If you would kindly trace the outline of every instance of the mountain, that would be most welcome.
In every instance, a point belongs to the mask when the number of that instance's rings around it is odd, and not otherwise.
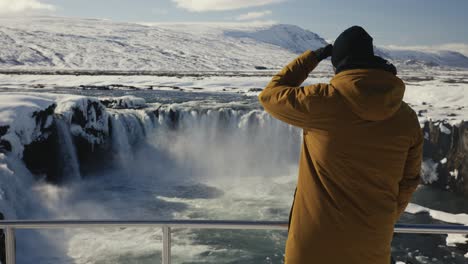
[[[0,68],[36,69],[141,70],[163,71],[168,70],[186,71],[201,70],[253,70],[257,68],[276,69],[283,66],[298,54],[308,49],[316,49],[328,43],[317,34],[293,25],[257,23],[219,23],[178,24],[144,23],[123,23],[106,20],[49,17],[0,18]],[[454,51],[438,50],[431,51],[386,47],[377,47],[376,53],[402,66],[443,66],[468,68],[468,58],[460,53]]]
[[[325,40],[315,33],[303,29],[297,26],[280,24],[264,28],[258,28],[251,31],[233,30],[228,30],[224,32],[225,36],[237,38],[249,38],[261,42],[270,44],[281,47],[296,53],[301,53],[309,49],[317,49],[328,44]]]
[[[267,31],[275,26],[259,24],[248,26],[240,24],[227,24],[223,25],[205,24],[142,24],[120,23],[103,20],[44,17],[0,19],[0,67],[35,68],[122,70],[253,70],[257,66],[264,66],[270,68],[279,68],[297,55],[287,49],[250,38],[232,37],[228,36],[224,31],[235,32],[240,31],[244,32]],[[305,35],[297,32],[300,36]]]
[[[435,49],[431,50],[424,50],[406,49],[401,47],[395,48],[389,47],[391,48],[377,47],[377,53],[390,60],[395,61],[402,63],[406,65],[415,65],[436,66],[444,66],[453,67],[468,68],[468,57],[458,52],[447,50],[439,50]]]

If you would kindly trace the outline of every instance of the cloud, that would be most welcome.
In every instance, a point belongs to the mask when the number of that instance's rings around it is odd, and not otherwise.
[[[166,9],[154,8],[151,10],[153,14],[160,15],[165,15],[169,14],[169,11]]]
[[[52,11],[56,9],[55,6],[48,4],[42,3],[37,0],[0,0],[0,13],[3,14],[9,14],[22,12],[29,11]]]
[[[171,0],[176,3],[179,8],[187,9],[192,12],[217,11],[233,10],[257,6],[262,6],[271,4],[276,3],[282,2],[285,0],[254,0],[256,1],[248,0],[189,0]]]
[[[261,18],[272,14],[272,12],[271,10],[267,10],[265,11],[255,12],[251,12],[244,14],[243,14],[236,18],[236,20],[240,21],[253,20]]]
[[[383,47],[387,47],[391,49],[412,50],[427,51],[438,51],[445,50],[458,52],[468,57],[468,44],[462,43],[448,43],[446,44],[439,45],[425,46],[405,46],[391,45],[385,46]]]

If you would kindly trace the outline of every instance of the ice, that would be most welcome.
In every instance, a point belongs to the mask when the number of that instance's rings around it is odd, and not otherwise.
[[[463,213],[457,214],[453,214],[441,211],[435,210],[425,207],[416,204],[410,203],[406,209],[407,214],[408,213],[415,214],[424,212],[429,214],[433,219],[436,219],[444,222],[456,224],[468,225],[468,214]]]

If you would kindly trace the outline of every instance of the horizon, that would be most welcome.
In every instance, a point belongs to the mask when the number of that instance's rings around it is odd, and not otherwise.
[[[468,24],[468,19],[462,10],[468,10],[468,2],[460,0],[453,1],[451,5],[444,4],[434,0],[425,1],[421,0],[415,0],[408,4],[403,0],[397,0],[391,3],[366,0],[351,3],[341,0],[332,0],[325,3],[303,0],[261,0],[253,2],[244,0],[235,1],[219,0],[163,0],[159,1],[141,0],[122,0],[116,3],[109,0],[92,1],[85,0],[0,0],[0,14],[4,17],[44,15],[58,17],[106,19],[117,22],[143,23],[163,23],[167,24],[180,23],[253,23],[258,22],[296,25],[300,27],[316,33],[325,39],[333,41],[341,32],[350,26],[357,25],[363,26],[374,38],[374,44],[380,46],[422,46],[426,47],[455,46],[464,47],[464,54],[468,54],[468,28],[461,26]],[[367,16],[360,16],[363,12]]]

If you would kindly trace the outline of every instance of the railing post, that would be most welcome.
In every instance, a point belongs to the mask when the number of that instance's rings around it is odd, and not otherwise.
[[[14,228],[10,227],[6,227],[5,230],[5,242],[6,264],[16,264],[16,258],[15,233]]]
[[[163,240],[162,259],[162,264],[171,264],[171,228],[168,226],[163,226],[162,229],[163,235],[162,240]]]

